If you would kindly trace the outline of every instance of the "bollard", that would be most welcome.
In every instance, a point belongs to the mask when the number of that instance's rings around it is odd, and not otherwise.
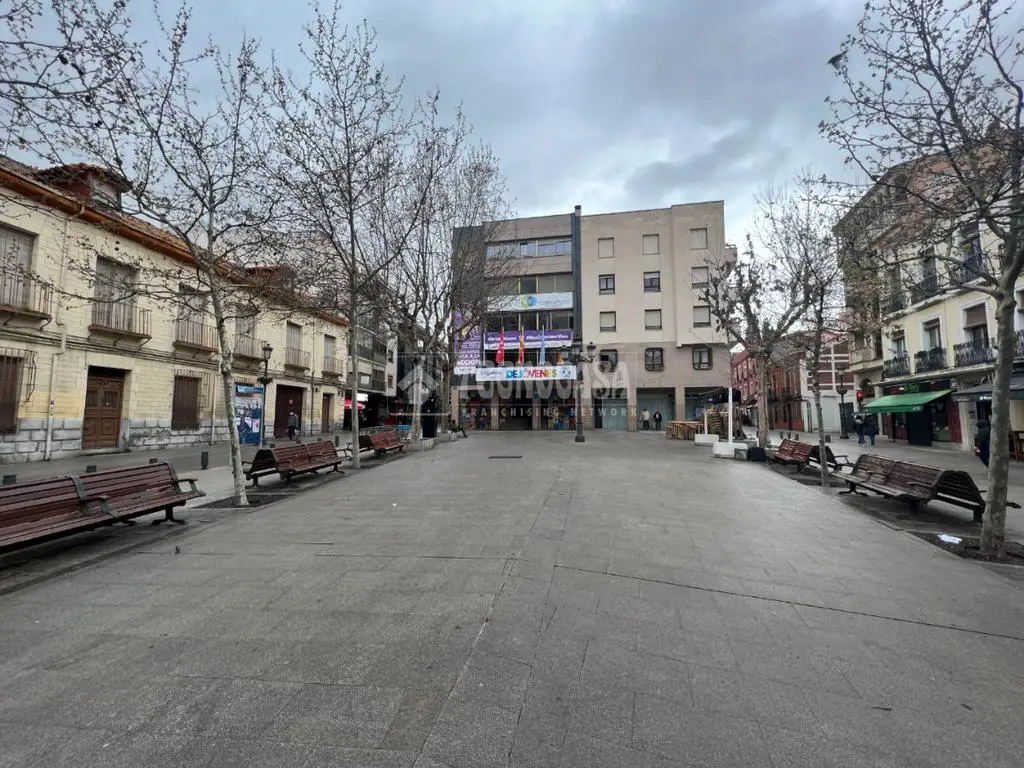
[[[784,433],[781,429],[780,431],[780,440],[783,439],[784,439]]]
[[[156,464],[159,462],[159,458],[151,457],[149,460],[149,464],[154,465],[152,464]]]
[[[15,474],[6,474],[2,476],[2,485],[7,486],[16,484],[17,480]]]
[[[827,434],[825,436],[825,441],[826,443],[830,443],[831,441],[831,435]]]
[[[86,468],[86,473],[89,474],[94,473],[98,470],[97,469],[96,465],[87,465]]]
[[[209,467],[209,452],[204,450],[201,454],[201,469],[206,471]]]
[[[334,445],[337,449],[340,445],[340,436],[335,434],[334,439]]]

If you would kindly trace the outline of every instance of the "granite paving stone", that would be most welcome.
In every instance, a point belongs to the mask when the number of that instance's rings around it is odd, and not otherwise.
[[[1019,765],[1024,745],[1024,613],[1018,584],[998,569],[958,560],[883,525],[841,500],[752,463],[716,459],[690,443],[598,430],[579,446],[563,433],[480,434],[386,462],[248,513],[203,511],[215,522],[183,528],[174,545],[141,536],[131,549],[0,594],[0,766],[318,768],[322,766],[448,768],[827,766],[890,768],[999,768]],[[487,455],[522,455],[499,463]]]

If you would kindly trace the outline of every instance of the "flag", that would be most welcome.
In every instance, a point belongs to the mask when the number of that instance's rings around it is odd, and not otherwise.
[[[517,366],[523,366],[525,362],[525,331],[519,330],[519,345]]]
[[[498,349],[496,355],[496,362],[499,366],[504,363],[504,352],[505,342],[504,329],[502,329],[501,332]]]
[[[545,365],[545,332],[542,328],[541,333],[540,349],[538,361],[538,365],[542,366]]]

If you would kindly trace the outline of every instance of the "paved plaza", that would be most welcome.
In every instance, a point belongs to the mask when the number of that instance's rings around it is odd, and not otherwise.
[[[762,766],[769,768],[1019,767],[1024,746],[1024,607],[1019,583],[878,523],[849,504],[754,464],[717,459],[689,443],[628,434],[593,434],[583,446],[561,433],[478,434],[338,479],[296,497],[251,511],[204,511],[214,522],[154,533],[151,542],[0,596],[0,767],[90,768],[368,766],[429,768]]]

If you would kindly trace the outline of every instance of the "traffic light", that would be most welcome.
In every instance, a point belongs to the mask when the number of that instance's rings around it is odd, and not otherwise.
[[[864,399],[864,395],[865,397],[863,390],[859,389],[856,392],[856,399],[858,403],[861,403]]]

